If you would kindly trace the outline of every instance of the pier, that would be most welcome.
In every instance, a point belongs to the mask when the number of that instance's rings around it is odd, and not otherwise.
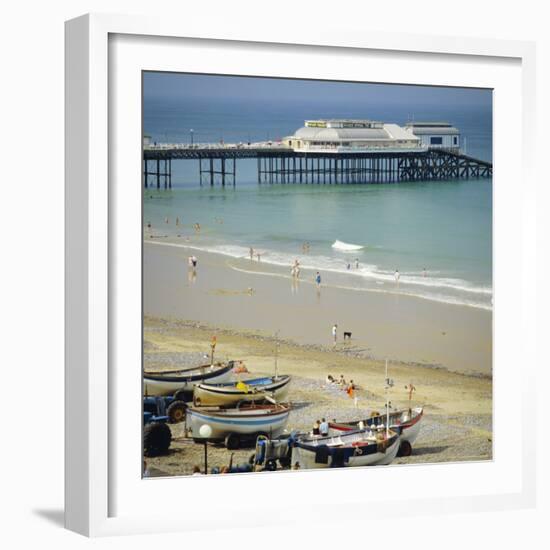
[[[167,189],[172,187],[172,161],[198,161],[198,172],[200,184],[215,185],[217,180],[223,186],[237,184],[237,160],[242,159],[257,159],[257,183],[305,184],[390,183],[405,181],[424,181],[460,178],[483,178],[492,177],[492,163],[469,156],[455,149],[420,147],[413,149],[376,148],[348,151],[341,147],[302,151],[276,144],[260,143],[251,145],[235,144],[158,144],[145,146],[143,152],[143,183],[145,188],[154,187]]]

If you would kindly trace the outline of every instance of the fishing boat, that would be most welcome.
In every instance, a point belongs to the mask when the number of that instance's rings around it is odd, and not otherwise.
[[[228,381],[230,379],[234,365],[233,361],[232,362],[211,364],[187,369],[174,370],[158,372],[144,372],[143,381],[143,391],[145,396],[158,396],[171,395],[179,390],[192,391],[194,386],[203,382],[214,383],[220,383]]]
[[[337,467],[351,467],[381,465],[390,464],[396,456],[399,448],[399,434],[390,430],[378,430],[367,428],[364,429],[346,432],[333,436],[300,436],[293,442],[292,447],[291,464],[299,463],[301,469],[311,469]]]
[[[423,417],[423,407],[416,407],[411,409],[396,410],[387,414],[380,415],[376,414],[367,418],[360,420],[342,423],[334,422],[329,422],[329,427],[333,430],[340,432],[349,432],[354,431],[361,427],[375,427],[383,424],[387,422],[390,429],[400,434],[400,445],[399,456],[409,456],[412,451],[412,447],[420,431],[421,421]]]
[[[288,375],[283,375],[279,376],[266,377],[230,382],[213,384],[209,383],[201,383],[195,386],[193,401],[195,406],[222,406],[233,405],[239,402],[248,401],[256,401],[267,400],[271,402],[281,401],[285,398],[288,392],[289,383],[292,378]]]
[[[241,441],[263,435],[273,438],[279,436],[286,426],[291,408],[289,404],[260,404],[245,402],[233,408],[215,407],[187,407],[187,428],[194,440],[201,442],[200,427],[207,424],[212,430],[208,440],[225,441],[226,447],[230,449],[238,448]]]

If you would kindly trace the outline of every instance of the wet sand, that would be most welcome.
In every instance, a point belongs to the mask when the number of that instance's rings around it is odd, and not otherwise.
[[[331,326],[338,324],[340,345],[344,331],[352,331],[352,340],[346,347],[356,355],[370,359],[386,358],[411,364],[436,366],[460,373],[492,375],[492,312],[465,306],[441,303],[400,294],[397,285],[387,285],[378,292],[360,291],[343,288],[337,275],[323,272],[323,283],[319,292],[314,283],[314,272],[304,270],[298,282],[290,276],[290,267],[281,268],[245,258],[237,259],[187,248],[181,241],[176,246],[168,246],[167,238],[144,242],[144,311],[146,315],[196,321],[218,327],[246,331],[254,330],[259,334],[270,336],[278,332],[281,338],[300,344],[326,346],[332,343]],[[192,253],[198,257],[198,265],[195,273],[189,270],[187,259]]]

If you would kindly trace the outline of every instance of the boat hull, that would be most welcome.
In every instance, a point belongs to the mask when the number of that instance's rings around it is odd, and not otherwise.
[[[200,439],[200,429],[202,425],[209,425],[212,431],[209,440],[222,440],[231,433],[243,436],[250,436],[256,434],[265,434],[272,438],[279,436],[283,431],[287,423],[290,411],[290,406],[279,406],[271,407],[243,409],[216,409],[189,407],[187,411],[187,427],[194,439]]]
[[[143,378],[143,393],[147,396],[161,396],[172,395],[179,390],[187,390],[192,391],[196,385],[204,382],[215,383],[220,383],[228,381],[232,375],[232,364],[230,363],[224,366],[207,366],[187,371],[182,371],[185,373],[180,376],[171,375],[146,373]]]
[[[267,396],[276,401],[282,401],[287,397],[290,380],[290,376],[285,376],[278,380],[274,380],[270,378],[260,380],[243,381],[249,388],[245,390],[237,389],[235,385],[223,384],[214,385],[201,383],[195,386],[194,393],[194,403],[198,406],[225,406],[232,405],[242,402],[262,401]],[[262,380],[270,381],[262,385]]]
[[[408,441],[412,447],[419,434],[421,425],[421,421],[423,417],[423,408],[420,407],[412,409],[410,416],[408,410],[398,411],[390,414],[390,429],[397,431],[400,435],[401,441]],[[341,423],[335,423],[333,422],[329,424],[331,430],[338,432],[344,432],[357,430],[359,422]],[[364,426],[372,426],[385,422],[385,415],[373,417],[363,420]]]
[[[358,467],[390,464],[396,458],[400,445],[399,435],[394,434],[389,440],[369,445],[365,447],[354,447],[350,445],[340,447],[325,445],[320,439],[315,446],[314,441],[310,441],[305,444],[297,443],[293,446],[291,464],[299,463],[301,469],[313,469],[337,467]],[[322,438],[338,442],[338,438]]]

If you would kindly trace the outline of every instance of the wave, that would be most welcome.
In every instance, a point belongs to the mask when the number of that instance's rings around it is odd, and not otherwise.
[[[347,243],[337,240],[332,244],[332,248],[335,249],[342,251],[350,252],[354,252],[362,250],[364,248],[362,245],[358,245]]]
[[[253,263],[259,269],[249,270],[231,264],[232,268],[245,272],[260,275],[276,276],[288,278],[287,272],[298,258],[302,270],[319,271],[333,273],[344,278],[346,283],[332,281],[329,286],[351,290],[378,292],[412,296],[444,303],[463,305],[492,311],[492,289],[487,286],[476,285],[461,279],[441,276],[441,272],[430,272],[428,276],[424,276],[423,272],[413,271],[400,273],[399,285],[396,284],[393,271],[384,270],[373,264],[361,263],[358,269],[355,265],[338,258],[319,255],[298,255],[267,249],[256,248],[255,254],[260,253],[261,261]],[[250,258],[250,249],[240,245],[222,244],[204,244],[164,242],[155,241],[151,244],[161,245],[214,253],[241,260]],[[264,271],[270,265],[285,268],[284,272]],[[365,286],[370,283],[375,283],[377,287]],[[350,284],[354,279],[359,285]]]

